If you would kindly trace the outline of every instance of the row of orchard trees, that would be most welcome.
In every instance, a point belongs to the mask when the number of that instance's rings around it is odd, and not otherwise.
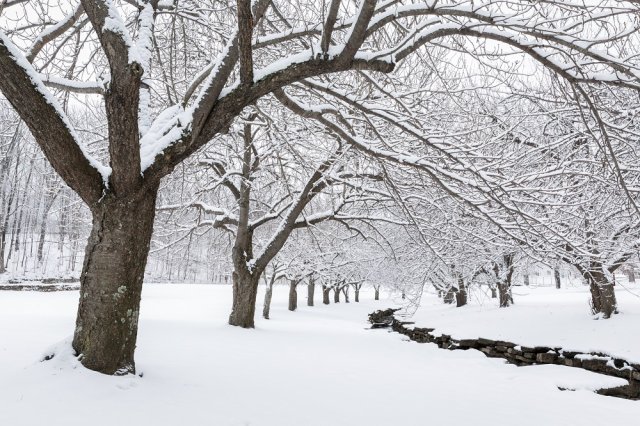
[[[568,2],[564,1],[458,0],[416,2],[408,0],[254,1],[75,0],[59,1],[4,0],[0,6],[0,90],[57,174],[88,208],[92,220],[82,268],[80,298],[73,347],[86,367],[108,374],[133,373],[142,282],[150,251],[175,250],[207,237],[230,259],[233,287],[232,326],[253,327],[258,283],[293,234],[325,229],[327,239],[345,235],[394,252],[377,263],[419,288],[425,277],[468,268],[461,252],[500,251],[482,268],[505,282],[513,252],[559,257],[581,269],[593,292],[594,310],[608,316],[616,310],[608,273],[635,253],[638,227],[636,152],[637,92],[640,85],[637,49],[638,5],[636,1]],[[30,166],[16,160],[16,169],[29,175]]]
[[[576,271],[590,288],[592,313],[608,318],[617,311],[614,273],[628,273],[630,281],[635,281],[633,267],[638,263],[639,241],[638,216],[633,187],[628,183],[637,180],[633,157],[616,156],[618,166],[612,168],[593,136],[587,136],[576,142],[572,134],[570,149],[544,152],[540,164],[527,163],[527,173],[496,169],[504,172],[505,180],[486,204],[496,208],[487,221],[467,206],[440,203],[431,207],[425,202],[402,204],[417,218],[421,215],[428,217],[419,228],[438,259],[438,270],[430,277],[433,284],[442,291],[447,302],[455,301],[460,306],[466,304],[466,288],[475,283],[485,283],[498,294],[500,306],[508,306],[513,300],[510,289],[518,272],[526,285],[529,280],[527,269],[531,263],[548,264],[554,271],[554,280],[559,288],[560,267],[568,267]],[[626,143],[636,137],[637,118],[633,116],[622,126],[628,132],[622,140]],[[534,151],[539,151],[539,143],[529,143]],[[529,140],[541,141],[543,134]],[[520,135],[519,145],[526,135]],[[615,176],[623,172],[623,179]]]
[[[263,276],[265,288],[262,317],[270,320],[270,307],[275,285],[280,281],[284,281],[289,287],[288,298],[288,310],[295,311],[298,305],[298,291],[301,286],[306,287],[306,306],[315,306],[317,289],[323,304],[340,303],[341,299],[346,303],[360,302],[360,292],[366,283],[375,263],[384,259],[385,253],[379,250],[371,250],[370,246],[352,237],[337,239],[334,234],[324,238],[321,234],[328,231],[322,227],[306,233],[293,236],[288,245],[279,253]],[[373,284],[375,301],[380,299],[380,284]]]

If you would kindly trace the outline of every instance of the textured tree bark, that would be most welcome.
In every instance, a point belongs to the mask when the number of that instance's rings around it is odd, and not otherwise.
[[[601,314],[606,319],[617,313],[617,303],[614,286],[613,284],[609,282],[603,273],[591,271],[585,278],[586,278],[589,284],[592,298],[591,306],[593,315]]]
[[[144,274],[153,226],[157,186],[150,191],[133,200],[122,200],[108,195],[92,209],[93,225],[86,249],[81,281],[80,299],[73,342],[73,347],[85,367],[102,373],[122,375],[135,372],[134,352],[136,344],[141,293]]]
[[[290,283],[289,293],[288,308],[289,311],[295,311],[297,308],[297,285],[299,283],[295,280],[291,280]]]
[[[238,326],[244,328],[255,328],[254,320],[256,300],[260,273],[252,273],[235,268],[233,275],[233,296],[232,311],[229,318],[229,325]]]
[[[495,299],[496,297],[497,299],[497,292],[496,287],[492,287],[490,288],[491,292],[491,298]]]
[[[590,287],[591,299],[590,304],[593,315],[602,315],[603,319],[608,319],[614,314],[618,313],[614,284],[609,281],[604,271],[603,266],[599,261],[589,261],[587,268],[582,265],[577,263],[573,263]]]
[[[556,290],[561,288],[561,279],[560,272],[558,268],[555,268],[554,271],[554,278]]]
[[[312,277],[307,286],[307,306],[314,306],[315,283],[315,282]]]
[[[359,303],[359,295],[360,289],[356,287],[354,290],[354,301],[357,303]]]
[[[459,277],[458,284],[458,288],[455,294],[456,303],[456,307],[460,307],[465,306],[468,302],[468,292],[465,284],[461,277],[460,279]]]
[[[265,294],[264,302],[263,307],[263,318],[266,319],[270,319],[270,307],[272,298],[273,290],[273,286],[268,284]]]
[[[350,303],[349,294],[349,285],[345,285],[342,290],[343,291],[345,303]]]
[[[456,292],[454,288],[452,287],[450,287],[445,294],[443,300],[444,303],[449,304],[453,304],[455,300],[455,294]]]
[[[506,282],[501,282],[497,284],[499,300],[499,307],[509,307],[513,303],[513,299],[511,293],[511,286]]]
[[[513,304],[512,287],[512,279],[514,271],[514,259],[515,255],[512,253],[508,253],[503,256],[503,268],[506,269],[503,276],[501,272],[501,268],[498,264],[494,264],[494,271],[497,281],[496,286],[498,291],[499,303],[499,307],[507,307]]]
[[[340,303],[340,292],[341,292],[340,288],[336,286],[334,289],[334,303]]]
[[[330,304],[330,294],[331,288],[325,285],[322,286],[323,296],[323,304],[328,305]]]

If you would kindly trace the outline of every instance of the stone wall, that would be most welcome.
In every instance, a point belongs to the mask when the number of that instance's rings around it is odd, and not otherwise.
[[[388,309],[381,311],[377,311],[369,315],[369,320],[372,324],[372,328],[390,327],[394,331],[407,336],[410,340],[420,343],[432,343],[443,349],[454,350],[464,350],[475,349],[481,351],[488,357],[504,359],[510,363],[520,366],[529,365],[552,364],[578,368],[627,380],[630,384],[617,388],[603,389],[597,392],[606,395],[632,399],[640,399],[640,364],[631,363],[625,360],[597,352],[586,352],[566,351],[559,347],[551,347],[541,346],[529,347],[506,341],[494,340],[484,338],[466,339],[454,339],[447,334],[436,335],[433,328],[425,328],[413,327],[411,322],[404,322],[396,319],[394,315],[399,309]]]
[[[45,292],[68,291],[75,291],[79,290],[80,286],[79,284],[46,284],[0,284],[0,291],[32,291]]]

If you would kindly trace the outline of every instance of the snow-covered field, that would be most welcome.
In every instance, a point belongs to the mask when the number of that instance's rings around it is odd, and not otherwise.
[[[469,305],[461,308],[445,304],[433,294],[424,295],[421,306],[412,318],[419,326],[436,328],[436,333],[450,334],[455,338],[471,338],[482,337],[497,340],[505,340],[528,346],[542,346],[561,347],[566,350],[602,352],[640,364],[640,285],[626,284],[617,287],[616,292],[620,313],[607,320],[595,320],[589,313],[589,290],[584,286],[558,290],[547,287],[514,287],[514,305],[506,309],[497,308],[497,302],[477,292],[472,294]]]
[[[256,330],[243,330],[226,325],[231,295],[229,286],[147,285],[144,291],[136,365],[144,377],[107,377],[81,368],[70,357],[60,356],[48,362],[38,362],[49,346],[64,339],[72,333],[78,293],[0,292],[0,425],[190,425],[278,425],[417,425],[436,424],[459,425],[535,425],[636,424],[640,415],[640,403],[596,395],[586,389],[623,384],[619,380],[575,369],[552,366],[516,367],[473,351],[444,351],[434,345],[406,342],[402,336],[382,330],[367,330],[366,315],[374,309],[393,306],[391,299],[374,302],[367,292],[360,303],[307,307],[301,291],[299,312],[286,311],[286,287],[277,287],[270,321],[258,320]],[[540,307],[536,290],[528,298],[516,296],[516,305],[501,326],[505,329],[535,328],[552,317],[568,333],[605,326],[588,318],[585,296],[563,291],[570,308],[554,302]],[[424,306],[417,315],[418,321],[430,326],[438,317],[443,331],[475,332],[479,321],[478,306],[459,311],[439,305]],[[637,329],[639,309],[621,297],[624,314],[609,323],[628,330]],[[637,345],[634,333],[619,343],[614,337],[593,348],[605,350],[617,342],[616,351],[624,350],[624,344]],[[501,313],[485,305],[482,314],[492,318]],[[556,386],[579,388],[577,392],[561,392]],[[458,314],[468,319],[454,321]]]

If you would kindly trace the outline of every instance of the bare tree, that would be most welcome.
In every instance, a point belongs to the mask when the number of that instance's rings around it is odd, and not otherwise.
[[[583,86],[601,82],[622,87],[638,88],[637,70],[623,50],[636,41],[626,27],[638,9],[634,1],[600,2],[592,6],[554,1],[539,2],[494,0],[477,5],[471,0],[404,5],[391,1],[362,0],[355,9],[348,7],[338,19],[340,1],[332,1],[327,11],[305,1],[285,2],[264,0],[236,2],[235,8],[210,8],[218,12],[208,15],[191,2],[81,0],[70,9],[66,3],[45,1],[46,7],[35,7],[29,2],[15,1],[3,4],[1,11],[3,17],[15,8],[26,8],[17,21],[3,19],[0,34],[0,89],[21,117],[54,169],[91,210],[93,225],[85,252],[80,300],[73,346],[85,367],[108,374],[125,374],[135,371],[134,356],[142,281],[150,244],[160,181],[194,153],[226,131],[245,108],[271,93],[302,115],[318,120],[346,142],[369,154],[429,171],[439,182],[446,171],[424,158],[382,150],[369,138],[375,132],[351,125],[356,134],[346,129],[331,109],[306,108],[300,96],[290,97],[281,89],[297,82],[310,81],[318,91],[324,75],[355,70],[377,84],[372,72],[391,73],[401,63],[439,40],[489,40],[523,52],[588,95]],[[69,95],[96,96],[104,103],[108,168],[91,155],[60,105]],[[205,57],[196,54],[180,74],[198,70],[184,80],[192,82],[177,84],[162,59],[180,49],[154,50],[156,43],[172,45],[179,41],[165,35],[178,15],[196,16],[185,25],[184,34],[202,34],[193,41],[204,47]],[[252,283],[236,289],[236,301],[254,299],[255,278],[245,262],[246,231],[241,229],[233,260],[242,263],[245,273],[235,281]],[[230,323],[251,327],[253,311],[235,302]],[[608,38],[591,44],[590,37],[606,27]],[[44,10],[57,10],[63,17],[53,25]],[[463,46],[480,57],[484,47],[470,43]],[[240,229],[246,226],[245,213],[239,213]],[[73,53],[68,56],[59,54],[66,45]],[[220,27],[231,30],[222,38],[218,32]],[[81,58],[96,59],[91,67]],[[267,265],[261,261],[254,266],[262,269]],[[240,190],[242,205],[246,187]],[[87,35],[79,39],[69,34]]]

